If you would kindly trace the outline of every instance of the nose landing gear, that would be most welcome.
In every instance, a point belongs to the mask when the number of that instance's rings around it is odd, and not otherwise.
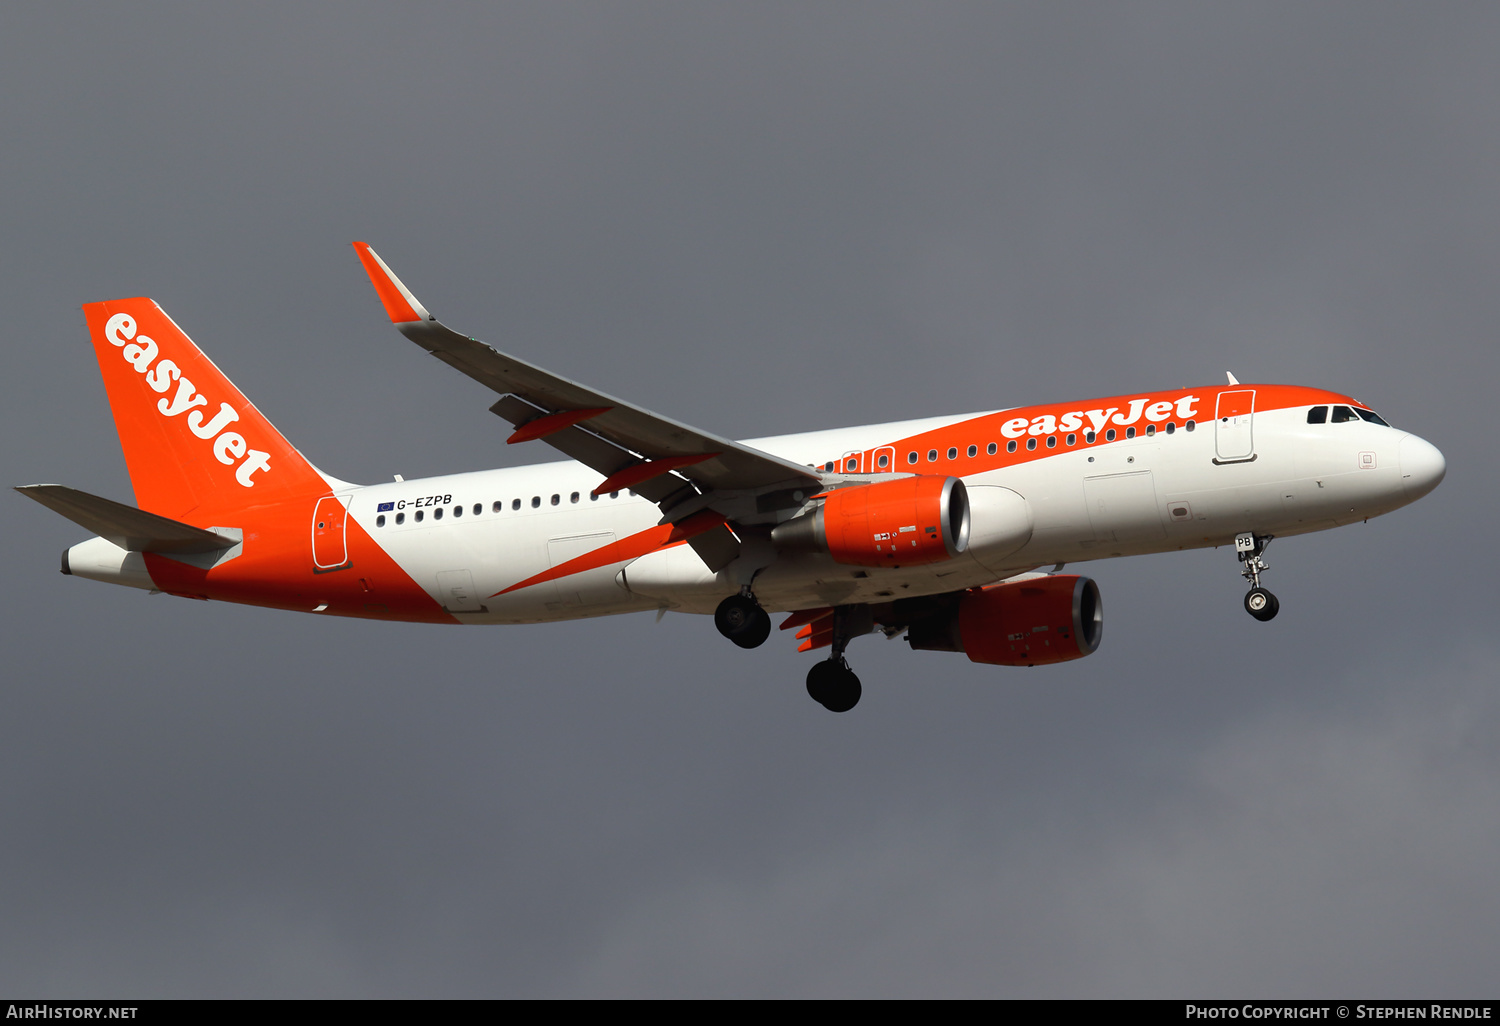
[[[1273,619],[1279,611],[1279,600],[1260,584],[1260,575],[1269,568],[1261,555],[1274,536],[1257,536],[1246,531],[1236,537],[1237,558],[1243,565],[1241,575],[1252,585],[1244,600],[1245,609],[1252,617],[1263,622]]]
[[[716,627],[721,634],[742,648],[749,649],[757,647],[766,641],[772,628],[769,614],[761,607],[748,586],[739,594],[727,597],[717,607],[714,618]]]

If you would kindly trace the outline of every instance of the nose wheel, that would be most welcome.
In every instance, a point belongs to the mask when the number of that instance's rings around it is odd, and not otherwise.
[[[1274,618],[1279,610],[1279,600],[1269,591],[1260,587],[1253,587],[1245,596],[1244,605],[1247,612],[1253,617],[1261,621],[1268,621]]]
[[[1273,619],[1279,611],[1279,601],[1271,592],[1261,586],[1260,575],[1270,568],[1261,555],[1272,540],[1272,536],[1258,536],[1247,532],[1239,534],[1236,538],[1237,559],[1243,564],[1241,575],[1252,585],[1244,600],[1245,610],[1257,620],[1264,622]]]
[[[772,628],[770,618],[747,587],[740,594],[727,597],[717,607],[714,618],[716,626],[720,633],[741,648],[749,649],[757,647],[766,641]]]

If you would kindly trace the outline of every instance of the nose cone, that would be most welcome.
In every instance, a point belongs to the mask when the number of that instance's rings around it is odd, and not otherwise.
[[[1446,463],[1442,454],[1435,446],[1414,435],[1407,435],[1399,442],[1399,457],[1403,486],[1409,501],[1413,501],[1432,491],[1444,478],[1446,471]]]

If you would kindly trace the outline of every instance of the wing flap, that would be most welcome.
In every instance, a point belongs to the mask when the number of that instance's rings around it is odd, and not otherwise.
[[[578,426],[574,425],[546,434],[545,441],[565,455],[594,470],[607,480],[645,462],[630,452]],[[679,492],[694,494],[692,488],[680,478],[669,474],[663,474],[650,480],[624,485],[654,502],[660,503]],[[548,415],[513,395],[508,395],[490,407],[491,411],[512,423],[524,426]],[[615,490],[599,487],[596,491]]]

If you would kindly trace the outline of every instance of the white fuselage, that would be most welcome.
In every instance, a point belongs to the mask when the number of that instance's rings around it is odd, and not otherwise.
[[[822,553],[779,554],[756,575],[755,594],[770,611],[883,601],[979,586],[1035,567],[1110,557],[1230,544],[1241,531],[1274,537],[1320,530],[1386,513],[1426,494],[1441,476],[1441,456],[1427,443],[1401,430],[1367,422],[1309,424],[1305,407],[1255,413],[1250,459],[1216,460],[1225,443],[1212,420],[1188,430],[1068,447],[1017,465],[966,473],[966,449],[921,470],[964,478],[974,502],[974,544],[958,558],[924,566],[877,570],[841,565]],[[628,492],[592,497],[601,475],[575,462],[562,462],[341,489],[349,514],[407,574],[461,622],[481,624],[539,622],[660,608],[707,613],[737,585],[730,569],[712,574],[691,548],[680,545],[612,561],[507,592],[508,588],[603,547],[655,528],[662,520],[656,504]],[[876,425],[750,440],[753,447],[807,465],[986,416],[981,414]],[[990,508],[1006,510],[1006,529],[990,531],[984,519]],[[1017,509],[1030,523],[1017,526]]]

